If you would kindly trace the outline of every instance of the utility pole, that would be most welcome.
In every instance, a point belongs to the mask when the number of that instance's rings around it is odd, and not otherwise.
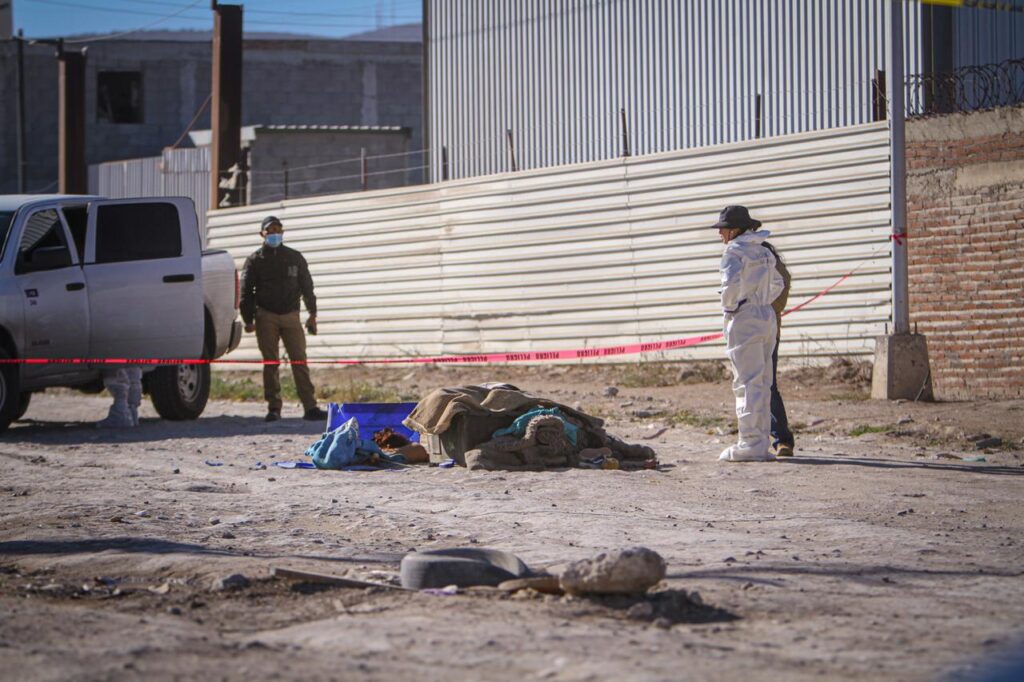
[[[59,40],[57,56],[59,63],[59,130],[58,191],[63,194],[87,194],[87,171],[85,149],[86,140],[85,99],[86,52],[84,48],[79,52],[64,52],[63,41]]]
[[[905,102],[903,0],[888,0],[889,27],[886,84],[889,111],[890,155],[890,195],[892,226],[890,237],[892,244],[892,308],[893,334],[876,337],[871,398],[884,399],[934,400],[926,339],[923,335],[910,332],[909,308],[908,241],[906,217]]]
[[[890,46],[887,69],[887,98],[890,110],[889,124],[890,138],[890,166],[892,229],[893,331],[897,334],[909,333],[908,266],[906,228],[906,171],[905,148],[905,93],[903,23],[903,0],[890,0]]]
[[[211,161],[211,208],[218,208],[240,204],[237,190],[220,188],[220,181],[231,168],[240,162],[241,153],[243,22],[243,9],[241,5],[219,5],[217,0],[211,0],[211,8],[214,12],[213,56],[212,60]]]
[[[25,100],[24,32],[19,29],[17,36],[17,61],[16,65],[17,75],[17,116],[16,120],[17,136],[17,172],[18,194],[27,193],[26,127]]]

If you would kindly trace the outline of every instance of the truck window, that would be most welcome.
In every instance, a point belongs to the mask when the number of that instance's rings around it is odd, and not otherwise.
[[[0,211],[0,246],[2,246],[4,252],[6,249],[6,242],[15,213],[12,211]]]
[[[182,253],[181,230],[177,209],[172,203],[148,203],[116,204],[99,206],[96,221],[96,263],[108,263],[180,257]]]
[[[79,262],[84,262],[86,237],[88,216],[87,206],[65,206],[61,209],[72,236],[79,258]]]
[[[38,270],[52,269],[71,265],[71,258],[61,221],[55,209],[45,209],[32,214],[25,222],[19,246],[18,261],[15,274]],[[34,263],[34,255],[45,250],[52,252],[44,263]]]

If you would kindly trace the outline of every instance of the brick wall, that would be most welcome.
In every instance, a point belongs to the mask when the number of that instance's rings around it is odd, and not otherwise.
[[[933,381],[938,399],[1005,398],[1024,397],[1024,106],[907,122],[909,273],[911,320],[928,339]]]

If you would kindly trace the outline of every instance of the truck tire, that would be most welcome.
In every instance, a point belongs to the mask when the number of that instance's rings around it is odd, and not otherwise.
[[[27,411],[31,401],[32,395],[32,391],[21,392],[18,407],[15,417],[15,421],[21,420]]]
[[[184,364],[171,366],[162,366],[153,371],[148,378],[148,386],[152,404],[160,416],[165,419],[177,421],[197,419],[203,413],[209,397],[211,380],[209,364]]]
[[[4,432],[16,417],[21,399],[19,366],[13,364],[0,364],[0,433]],[[12,356],[6,349],[0,348],[0,358],[6,359]]]

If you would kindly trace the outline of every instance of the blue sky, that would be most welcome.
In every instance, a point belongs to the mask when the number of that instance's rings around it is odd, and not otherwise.
[[[14,27],[23,29],[27,37],[67,36],[88,33],[127,31],[151,25],[152,30],[183,29],[209,30],[213,27],[209,0],[14,0]],[[420,20],[422,0],[249,0],[243,3],[245,30],[256,32],[283,32],[338,37],[395,24],[415,23]]]

